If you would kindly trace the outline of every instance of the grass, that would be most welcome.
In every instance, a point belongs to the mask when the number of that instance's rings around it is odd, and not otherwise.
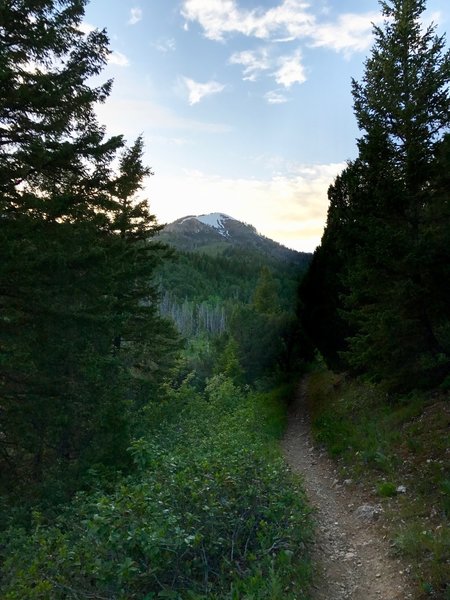
[[[450,570],[450,495],[448,435],[450,414],[447,391],[427,395],[415,393],[392,404],[380,388],[367,382],[355,381],[322,369],[310,374],[308,382],[308,396],[314,436],[338,462],[343,476],[350,477],[365,486],[374,495],[374,501],[383,503],[392,542],[397,550],[410,564],[417,581],[419,597],[450,600],[449,574]]]

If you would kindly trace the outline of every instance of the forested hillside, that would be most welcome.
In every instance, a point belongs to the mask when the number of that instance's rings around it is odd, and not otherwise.
[[[190,245],[194,252],[176,252],[172,259],[165,262],[157,271],[161,290],[161,313],[173,320],[178,330],[188,341],[184,370],[193,370],[205,378],[216,372],[231,374],[241,382],[253,383],[262,378],[276,379],[278,373],[282,380],[308,357],[309,348],[299,326],[296,313],[296,297],[298,287],[309,255],[288,250],[280,257],[280,246],[274,244],[275,252],[269,256],[267,248],[269,240],[264,240],[264,249],[257,249],[251,244],[247,247],[239,241],[236,245],[231,238],[219,254],[210,256],[210,243],[202,244],[205,238],[204,231],[184,232],[184,244]],[[168,242],[172,242],[172,231],[165,234]]]
[[[401,578],[414,578],[418,598],[448,599],[450,488],[448,447],[450,367],[450,57],[446,41],[427,20],[425,0],[381,0],[382,19],[374,29],[374,44],[361,80],[352,82],[354,110],[359,128],[358,154],[328,188],[329,206],[324,236],[313,256],[289,249],[224,213],[188,215],[162,228],[144,195],[151,189],[153,172],[144,159],[144,136],[128,143],[123,135],[109,135],[98,117],[98,106],[111,100],[112,80],[104,81],[104,69],[112,55],[107,33],[85,23],[86,0],[5,0],[0,3],[0,542],[0,598],[7,600],[155,600],[304,600],[323,597],[310,555],[314,536],[313,519],[301,483],[287,467],[278,445],[286,425],[287,407],[302,381],[290,422],[290,447],[308,455],[311,480],[332,497],[341,484],[358,497],[370,497],[387,546],[407,563]],[[251,52],[232,55],[252,84],[263,71],[287,88],[265,94],[266,104],[288,105],[287,89],[305,79],[301,51],[289,58],[262,53],[257,67]],[[297,11],[302,23],[317,23],[305,3],[285,2],[276,9],[232,12],[258,22],[255,37],[288,32],[285,9]],[[188,86],[190,108],[206,96],[229,90],[225,84],[181,78],[177,84]],[[158,111],[185,131],[230,133],[230,128]],[[326,544],[343,534],[335,518],[328,529],[318,524]],[[335,461],[326,477],[316,466],[327,450]],[[333,556],[347,567],[357,556],[347,548]],[[222,42],[227,30],[208,30],[204,21],[205,38]],[[295,182],[314,188],[303,166]],[[184,7],[184,34],[197,18]],[[129,26],[140,21],[142,9],[132,8]],[[259,199],[260,182],[244,181]],[[353,504],[341,501],[344,522]],[[333,566],[327,565],[327,583],[333,585]],[[279,164],[265,155],[250,160]],[[308,37],[309,49],[323,43]],[[351,588],[339,587],[340,598]]]
[[[86,598],[126,599],[175,598],[305,598],[309,581],[308,542],[311,525],[301,490],[281,459],[278,442],[291,389],[285,367],[293,372],[300,360],[294,294],[302,269],[244,249],[216,257],[175,253],[154,236],[160,229],[141,193],[152,170],[143,164],[143,139],[128,146],[122,136],[108,137],[96,117],[95,105],[109,100],[111,81],[96,86],[110,51],[105,31],[82,32],[85,0],[8,0],[0,5],[0,254],[0,571],[0,596],[6,600]]]
[[[292,250],[258,233],[252,225],[242,222],[222,213],[212,213],[204,215],[183,217],[165,226],[159,234],[158,239],[182,251],[198,252],[214,256],[221,255],[233,255],[233,250],[239,249],[249,256],[274,263],[284,263],[297,264],[301,267],[306,267],[309,263],[311,257],[308,253]]]

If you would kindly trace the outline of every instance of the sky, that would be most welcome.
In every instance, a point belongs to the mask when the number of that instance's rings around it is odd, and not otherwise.
[[[115,79],[112,94],[98,109],[99,119],[111,134],[123,133],[130,144],[142,133],[145,144],[145,161],[155,174],[146,181],[145,194],[160,223],[167,223],[184,216],[221,212],[255,226],[259,232],[296,250],[311,251],[319,244],[327,213],[327,189],[347,162],[356,157],[358,132],[352,106],[351,79],[361,80],[372,43],[372,24],[382,24],[378,0],[159,0],[91,0],[86,9],[84,29],[107,28],[112,52],[103,76]],[[447,30],[450,20],[449,0],[429,0],[424,20],[436,22],[440,35]]]

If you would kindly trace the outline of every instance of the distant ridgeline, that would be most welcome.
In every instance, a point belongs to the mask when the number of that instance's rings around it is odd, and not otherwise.
[[[199,252],[213,256],[222,255],[230,255],[229,250],[239,248],[249,253],[254,252],[271,261],[281,261],[298,265],[305,268],[309,265],[311,258],[310,254],[292,250],[258,233],[252,225],[246,224],[222,213],[213,213],[205,215],[183,217],[166,226],[159,236],[160,240],[165,242],[179,250],[191,252]]]
[[[210,338],[224,334],[234,339],[240,348],[241,362],[245,362],[244,354],[248,354],[249,340],[243,340],[243,331],[252,329],[249,321],[254,320],[255,335],[266,327],[259,320],[283,322],[294,319],[296,304],[296,291],[300,280],[310,263],[312,255],[291,250],[272,240],[257,233],[255,228],[220,212],[206,215],[184,217],[166,226],[157,239],[177,249],[173,259],[162,265],[159,271],[159,280],[161,292],[161,313],[173,319],[179,331],[190,340],[199,336]]]

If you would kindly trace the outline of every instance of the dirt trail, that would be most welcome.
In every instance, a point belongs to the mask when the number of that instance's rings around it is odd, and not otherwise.
[[[377,517],[377,506],[366,502],[349,482],[339,481],[335,465],[320,449],[315,448],[311,437],[304,398],[306,386],[304,382],[301,386],[291,410],[288,427],[283,442],[283,449],[287,460],[292,469],[302,476],[308,497],[316,512],[317,530],[313,553],[313,563],[318,568],[311,600],[403,600],[415,598],[400,562],[391,556],[389,542],[382,539],[382,535],[375,522]]]

